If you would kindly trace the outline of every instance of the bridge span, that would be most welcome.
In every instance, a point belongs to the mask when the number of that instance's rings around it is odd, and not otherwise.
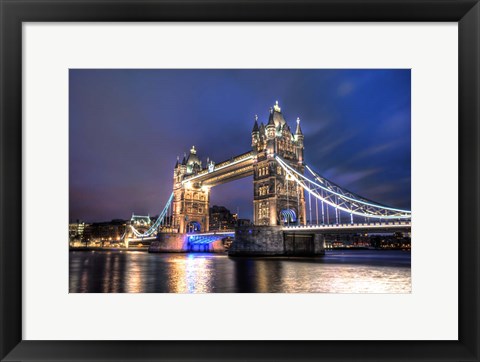
[[[186,175],[181,182],[182,185],[190,187],[195,184],[210,188],[227,182],[235,181],[235,180],[253,175],[253,170],[254,156],[253,152],[249,151],[240,155],[231,158],[231,159],[215,164],[210,160],[206,168],[193,175]]]
[[[160,252],[185,251],[192,245],[216,245],[223,235],[217,233],[209,234],[210,220],[209,208],[212,189],[218,185],[252,175],[253,213],[253,225],[236,229],[234,242],[229,250],[230,255],[318,255],[324,253],[323,240],[325,234],[358,233],[379,233],[408,232],[411,228],[411,210],[389,206],[373,201],[346,189],[327,179],[305,162],[304,135],[297,117],[296,128],[290,128],[277,101],[262,123],[256,115],[250,136],[251,146],[250,150],[218,163],[208,158],[205,163],[199,156],[194,145],[181,161],[178,157],[173,171],[173,190],[163,210],[154,223],[130,225],[130,236],[142,241],[147,237],[156,237],[154,249]],[[137,228],[143,226],[144,231]]]

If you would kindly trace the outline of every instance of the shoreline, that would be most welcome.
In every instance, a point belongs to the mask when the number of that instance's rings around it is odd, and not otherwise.
[[[137,251],[148,252],[148,247],[144,247],[136,248],[135,247],[129,248],[122,248],[100,247],[69,247],[69,251],[117,251],[115,252],[122,251]],[[324,252],[330,252],[338,250],[341,251],[349,250],[354,251],[380,251],[378,252],[387,251],[394,251],[394,250],[398,251],[411,252],[411,248],[376,248],[354,247],[338,247],[334,248],[326,248]],[[195,252],[178,252],[179,254],[198,253],[203,253],[201,252]],[[227,254],[227,252],[223,253],[215,253],[218,254]],[[169,254],[172,252],[165,252],[165,254]]]

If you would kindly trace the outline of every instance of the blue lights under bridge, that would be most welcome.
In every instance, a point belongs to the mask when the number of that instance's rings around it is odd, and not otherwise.
[[[191,234],[187,235],[188,244],[191,245],[207,245],[219,240],[223,239],[227,237],[234,237],[235,233],[234,231],[226,231],[224,232],[213,233]]]

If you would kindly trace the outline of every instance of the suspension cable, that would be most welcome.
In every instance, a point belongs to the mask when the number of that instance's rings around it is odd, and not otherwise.
[[[170,206],[173,199],[174,193],[172,192],[164,208],[155,222],[146,232],[142,233],[141,233],[132,225],[130,225],[131,228],[136,237],[141,237],[150,236],[155,232],[162,222],[164,220],[165,216],[168,216],[168,210]]]
[[[315,197],[326,203],[326,204],[332,206],[335,210],[337,224],[339,222],[338,215],[339,210],[352,214],[362,216],[366,215],[373,218],[394,219],[406,219],[411,217],[411,212],[409,211],[385,207],[375,204],[368,203],[362,200],[358,200],[338,193],[332,190],[330,190],[310,180],[285,163],[282,159],[277,156],[274,156],[283,169],[293,178],[295,182]],[[323,196],[323,192],[320,196],[317,191],[311,188],[311,184],[315,185],[329,193],[336,196],[337,201],[339,196],[342,199],[348,199],[357,202],[361,204],[379,209],[378,211],[395,211],[405,213],[398,215],[379,215],[371,211],[360,208],[363,211],[354,210],[353,207],[347,208],[338,204],[338,201],[334,202]],[[295,174],[301,177],[303,180],[295,176]],[[328,217],[328,206],[327,207],[327,219]],[[308,181],[309,185],[306,185]]]
[[[307,177],[300,173],[289,165],[278,156],[275,156],[275,158],[280,164],[284,169],[288,168],[292,174],[292,172],[296,174],[308,182],[322,189],[343,199],[345,199],[363,204],[367,206],[375,207],[381,209],[400,212],[405,213],[411,213],[409,210],[397,209],[374,203],[368,202],[362,199],[358,199],[345,195],[343,195],[335,191],[317,183],[307,178]],[[306,166],[308,170],[313,173],[307,164]],[[337,205],[331,205],[335,207]],[[344,210],[348,212],[350,210]],[[336,185],[335,186],[342,189]],[[334,184],[330,182],[330,180],[329,183]]]

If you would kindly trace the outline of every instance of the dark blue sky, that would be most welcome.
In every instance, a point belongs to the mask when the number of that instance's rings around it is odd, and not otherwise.
[[[250,150],[251,132],[255,113],[266,124],[270,106],[277,100],[288,123],[294,129],[296,117],[300,117],[305,139],[305,160],[312,168],[334,182],[369,199],[391,206],[410,209],[411,179],[411,70],[133,70],[70,70],[69,136],[70,220],[105,221],[117,218],[130,219],[131,213],[156,215],[160,212],[173,188],[173,169],[177,155],[181,157],[194,145],[203,161],[208,157],[217,162]],[[211,204],[224,205],[233,212],[239,209],[241,218],[251,218],[253,194],[251,177],[213,188]]]

